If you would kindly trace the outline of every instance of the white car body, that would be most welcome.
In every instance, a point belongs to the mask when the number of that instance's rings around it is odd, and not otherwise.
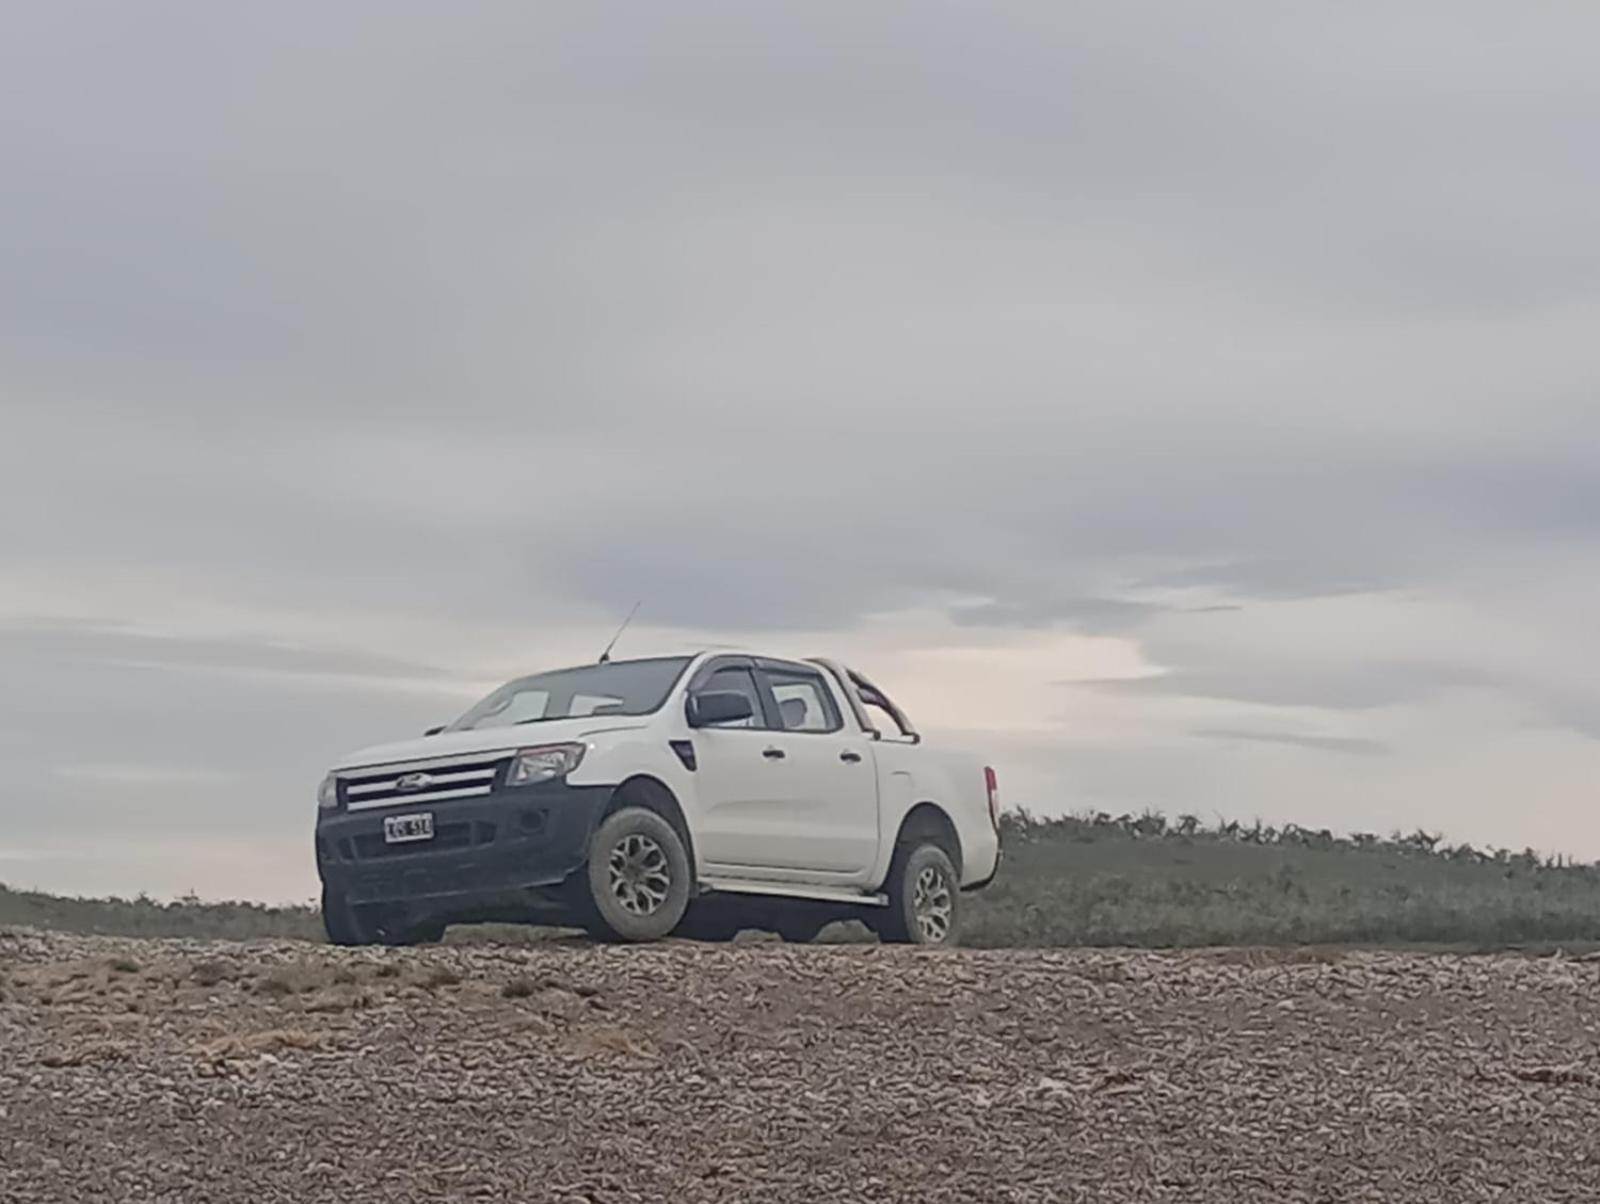
[[[973,756],[925,743],[892,701],[863,675],[828,659],[791,660],[715,650],[689,657],[662,704],[647,715],[583,715],[453,731],[360,750],[341,758],[332,769],[318,826],[318,858],[325,882],[361,901],[450,899],[484,891],[552,886],[578,870],[577,845],[606,811],[606,801],[624,789],[678,811],[693,866],[695,894],[767,895],[880,907],[896,846],[909,822],[943,832],[963,890],[979,888],[993,879],[1000,859],[994,773]],[[434,852],[427,837],[405,853],[375,843],[378,823],[388,816],[426,814],[429,834],[444,831],[455,815],[470,816],[500,842],[517,799],[553,799],[540,822],[545,841],[529,840],[521,861],[475,846]],[[558,782],[521,790],[507,788],[505,765],[527,748],[576,747],[582,759]],[[747,677],[756,687],[756,715],[736,725],[693,725],[691,700]],[[343,855],[353,841],[377,855],[371,863]],[[566,851],[551,859],[545,854],[557,843]],[[663,664],[664,657],[618,665]],[[568,818],[580,810],[594,819]]]

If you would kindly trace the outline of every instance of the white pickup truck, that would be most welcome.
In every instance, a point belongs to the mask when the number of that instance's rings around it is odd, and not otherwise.
[[[999,867],[997,782],[992,767],[927,745],[887,695],[860,673],[827,659],[797,661],[717,651],[694,655],[611,661],[535,674],[500,687],[455,721],[418,739],[363,750],[341,759],[320,787],[315,843],[327,937],[339,945],[437,940],[447,923],[491,919],[579,925],[609,940],[727,939],[743,928],[766,928],[792,940],[811,940],[832,919],[861,918],[886,941],[946,945],[958,937],[961,893],[988,885]]]

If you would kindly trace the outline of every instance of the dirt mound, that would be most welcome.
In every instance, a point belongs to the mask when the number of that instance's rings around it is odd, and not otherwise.
[[[1600,964],[1566,959],[1460,958],[1320,951],[1315,955],[924,951],[867,946],[473,946],[347,951],[287,942],[139,941],[0,931],[0,1199],[10,1202],[460,1200],[824,1200],[1371,1201],[1584,1200],[1600,1199],[1600,1058],[1591,1045],[1600,1002]]]

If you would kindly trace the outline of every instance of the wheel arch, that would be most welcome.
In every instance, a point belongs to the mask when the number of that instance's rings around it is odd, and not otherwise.
[[[697,874],[697,857],[692,835],[683,809],[672,789],[660,779],[648,774],[635,774],[618,785],[595,821],[596,828],[611,815],[627,807],[638,806],[661,815],[673,828],[683,843],[692,874]],[[691,878],[691,892],[695,889]]]
[[[947,811],[936,803],[924,800],[914,805],[902,819],[895,841],[896,851],[927,838],[940,847],[950,857],[959,879],[962,872],[962,850],[958,829]]]

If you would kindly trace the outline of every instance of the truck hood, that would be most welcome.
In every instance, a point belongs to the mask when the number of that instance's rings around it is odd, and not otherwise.
[[[334,771],[479,753],[507,751],[553,743],[581,741],[604,732],[636,730],[645,726],[644,720],[617,716],[550,720],[499,728],[440,733],[434,736],[372,746],[354,751],[336,759],[332,767]]]

